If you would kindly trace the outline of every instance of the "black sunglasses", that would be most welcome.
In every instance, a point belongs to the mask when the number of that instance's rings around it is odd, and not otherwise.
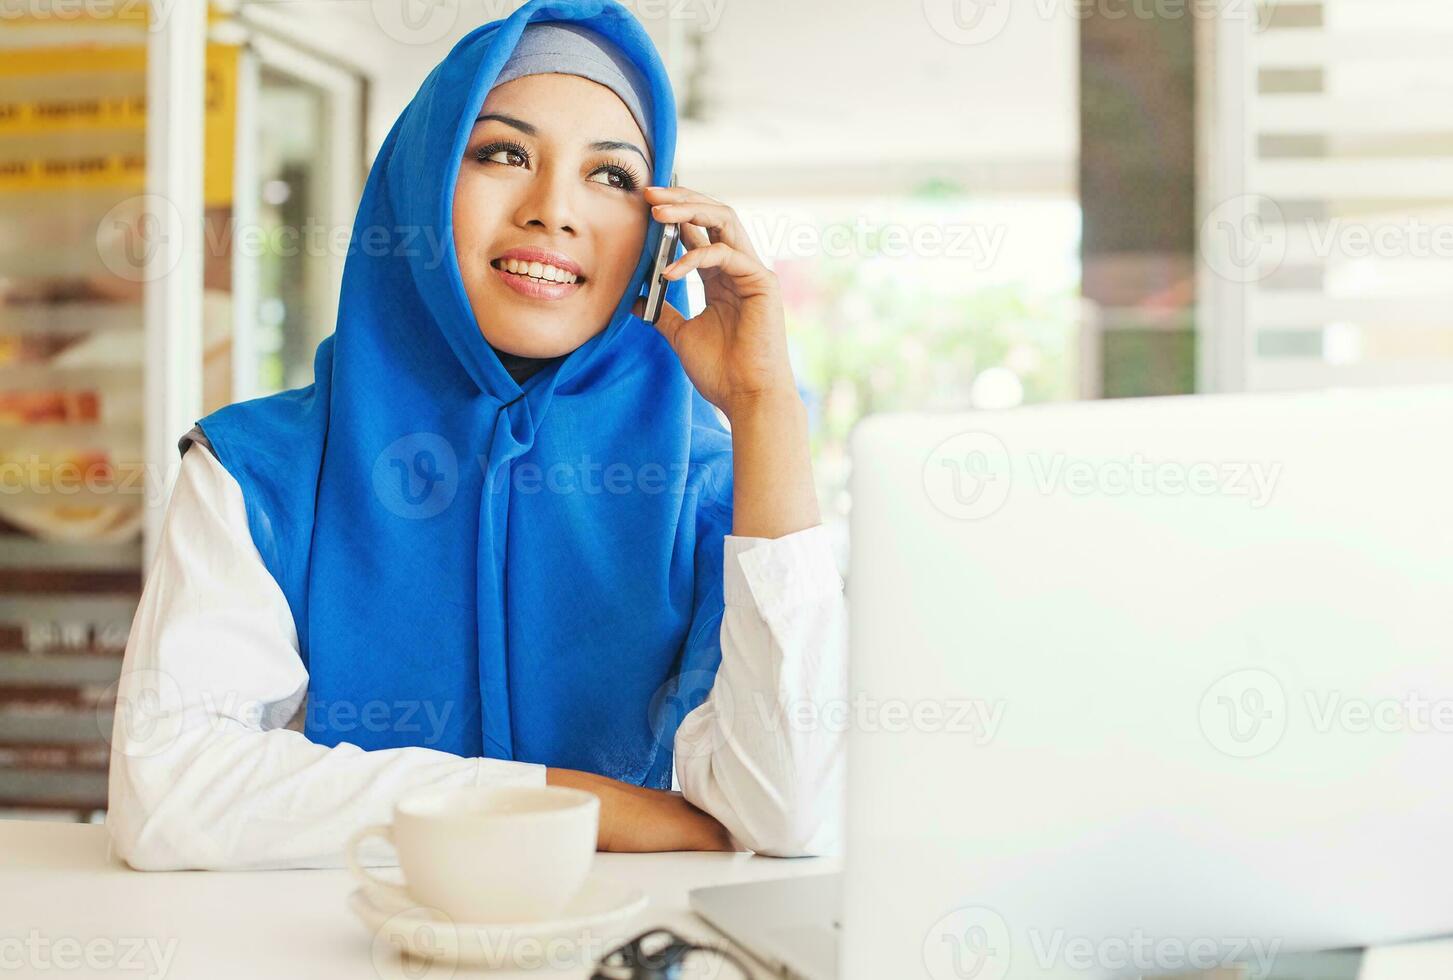
[[[726,975],[732,979],[751,980],[751,974],[741,959],[726,949],[692,943],[666,928],[655,928],[642,933],[605,954],[591,976],[591,980],[678,980],[687,965],[711,966],[706,976],[719,977],[718,969],[724,964],[730,966],[736,973]]]

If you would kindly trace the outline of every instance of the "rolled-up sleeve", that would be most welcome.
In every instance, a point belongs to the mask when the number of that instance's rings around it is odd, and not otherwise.
[[[685,798],[717,818],[741,845],[763,854],[789,857],[839,852],[845,769],[845,734],[847,616],[843,585],[824,526],[817,525],[777,538],[725,536],[720,666],[707,698],[684,718],[675,738],[676,777]]]

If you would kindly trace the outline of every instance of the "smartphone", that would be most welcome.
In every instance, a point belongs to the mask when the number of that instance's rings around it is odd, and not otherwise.
[[[680,237],[679,224],[664,224],[655,256],[648,278],[650,285],[645,304],[643,318],[647,323],[656,324],[665,303],[665,295],[668,282],[662,275],[662,271],[672,260],[675,249]],[[673,172],[669,186],[677,186],[676,174]]]

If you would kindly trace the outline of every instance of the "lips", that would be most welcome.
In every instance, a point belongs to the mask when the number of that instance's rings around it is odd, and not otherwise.
[[[498,270],[549,282],[584,282],[586,278],[580,265],[568,255],[558,251],[534,247],[518,247],[509,250],[491,260],[491,266]]]
[[[553,278],[532,274],[546,271],[545,263],[533,262],[526,266],[524,259],[516,257],[500,258],[491,263],[491,268],[503,283],[520,295],[529,299],[555,301],[566,299],[581,289],[585,279],[581,277],[571,281],[557,281],[558,274],[552,272]],[[560,266],[550,266],[569,277]]]

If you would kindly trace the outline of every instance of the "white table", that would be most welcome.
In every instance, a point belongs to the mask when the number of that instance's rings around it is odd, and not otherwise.
[[[506,980],[528,977],[585,977],[588,970],[518,972],[437,966],[433,970],[393,958],[376,967],[370,933],[345,905],[355,882],[346,870],[145,873],[133,871],[111,856],[104,826],[0,819],[0,976],[144,978],[148,980],[333,980],[418,980],[477,975]],[[650,906],[619,930],[624,939],[650,926],[665,925],[684,936],[720,944],[726,941],[687,909],[687,891],[694,887],[835,870],[833,859],[773,859],[746,854],[670,853],[637,855],[599,854],[594,872],[627,881],[649,894]]]
[[[0,820],[0,976],[145,978],[149,980],[293,980],[395,980],[440,980],[452,976],[487,976],[502,980],[546,976],[556,978],[588,976],[588,970],[515,972],[405,965],[395,957],[376,964],[370,934],[344,905],[355,883],[345,870],[137,873],[112,857],[103,826]],[[673,853],[638,855],[600,854],[595,872],[629,882],[650,895],[650,906],[620,930],[622,938],[661,924],[694,939],[725,944],[724,938],[688,911],[686,893],[692,887],[834,870],[839,863],[828,859],[781,860],[744,854]],[[1379,948],[1366,954],[1358,980],[1431,980],[1453,976],[1453,940]],[[903,977],[921,975],[910,963]]]

